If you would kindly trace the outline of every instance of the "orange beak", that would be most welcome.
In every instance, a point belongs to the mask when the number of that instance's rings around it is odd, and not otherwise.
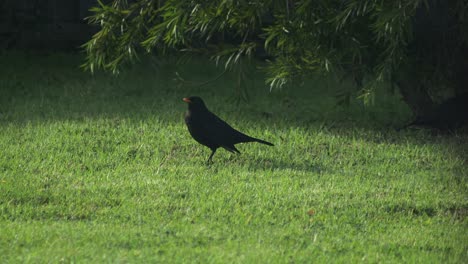
[[[190,99],[188,98],[184,98],[182,99],[184,102],[191,103]]]

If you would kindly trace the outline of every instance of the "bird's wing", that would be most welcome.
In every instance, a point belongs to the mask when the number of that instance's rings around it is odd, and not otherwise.
[[[233,128],[227,123],[213,113],[209,113],[211,114],[207,116],[207,122],[204,122],[206,134],[215,142],[221,146],[231,146],[234,144],[250,139],[250,137],[244,134]]]

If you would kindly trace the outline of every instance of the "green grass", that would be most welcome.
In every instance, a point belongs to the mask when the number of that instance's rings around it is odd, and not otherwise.
[[[401,263],[466,263],[468,256],[467,136],[460,134],[437,135],[425,130],[407,130],[396,132],[393,128],[409,120],[408,110],[399,104],[397,96],[386,96],[367,109],[355,100],[349,108],[334,107],[333,90],[338,85],[331,80],[314,79],[289,90],[269,92],[260,75],[251,78],[250,102],[235,104],[235,77],[228,75],[206,86],[198,87],[183,85],[173,80],[175,70],[188,80],[202,81],[213,77],[221,71],[202,61],[177,66],[169,63],[153,66],[147,64],[114,77],[103,74],[91,76],[78,70],[79,57],[63,55],[41,56],[6,53],[0,59],[0,253],[3,263],[111,262],[286,263],[370,262]],[[238,145],[242,155],[233,155],[223,150],[218,151],[211,166],[204,165],[210,151],[199,145],[189,136],[182,119],[186,106],[181,97],[200,94],[212,110],[241,130],[274,143],[275,148],[259,144]]]

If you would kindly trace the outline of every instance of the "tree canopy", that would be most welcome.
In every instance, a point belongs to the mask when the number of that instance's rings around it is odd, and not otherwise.
[[[419,107],[429,100],[426,95],[442,89],[465,90],[467,62],[468,30],[467,14],[468,4],[462,0],[447,1],[443,0],[294,0],[116,0],[107,3],[99,1],[99,5],[92,9],[94,15],[89,18],[90,23],[97,25],[101,28],[84,47],[87,52],[86,68],[90,70],[101,69],[117,72],[123,64],[135,60],[139,54],[147,52],[160,54],[170,51],[182,51],[207,54],[217,62],[223,61],[225,67],[229,68],[247,58],[258,55],[268,58],[269,65],[266,69],[268,84],[273,88],[286,85],[295,79],[309,75],[313,72],[332,72],[338,76],[353,77],[364,96],[371,93],[378,82],[396,83],[414,111],[422,111]]]

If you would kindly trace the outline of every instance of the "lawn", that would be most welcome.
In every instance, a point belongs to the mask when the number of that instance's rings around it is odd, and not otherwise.
[[[150,61],[115,76],[99,73],[92,76],[79,70],[80,57],[75,55],[36,55],[5,52],[0,58],[0,254],[2,263],[44,263],[69,262],[92,263],[115,262],[280,263],[379,262],[390,263],[465,263],[468,259],[468,167],[468,136],[461,133],[441,134],[422,129],[395,130],[410,119],[407,108],[400,104],[397,95],[380,96],[373,105],[365,107],[358,101],[352,101],[350,106],[336,106],[333,94],[338,85],[333,79],[313,78],[283,90],[268,91],[260,73],[249,69],[249,101],[238,101],[235,76],[228,74],[203,86],[192,85],[210,79],[223,71],[200,59],[177,65],[170,61],[162,62]],[[241,156],[219,149],[209,167],[204,163],[211,152],[191,139],[182,120],[186,105],[181,99],[189,95],[198,95],[204,98],[209,108],[241,131],[274,143],[274,147],[251,143],[238,145]]]

